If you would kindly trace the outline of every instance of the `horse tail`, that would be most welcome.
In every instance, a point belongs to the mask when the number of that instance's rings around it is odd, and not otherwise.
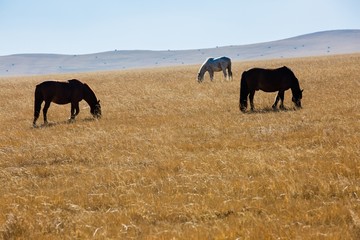
[[[33,125],[35,126],[36,121],[40,115],[41,105],[43,101],[43,97],[41,89],[41,84],[37,85],[35,89],[34,100],[34,118]]]
[[[228,67],[228,71],[229,79],[233,80],[232,79],[232,77],[233,73],[232,75],[231,65],[231,61],[229,61]]]
[[[239,107],[240,111],[245,111],[247,107],[247,97],[249,92],[248,88],[247,79],[247,71],[244,71],[242,74],[242,76],[240,82],[240,92]]]

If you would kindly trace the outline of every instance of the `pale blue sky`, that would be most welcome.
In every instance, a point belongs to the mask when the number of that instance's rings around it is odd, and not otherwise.
[[[319,31],[342,29],[360,29],[360,0],[220,0],[209,0],[205,1],[187,0],[172,1],[166,0],[55,0],[0,0],[0,56],[21,53],[52,53],[75,54],[95,53],[104,51],[141,49],[148,50],[173,50],[207,48],[219,46],[238,45],[271,41]]]

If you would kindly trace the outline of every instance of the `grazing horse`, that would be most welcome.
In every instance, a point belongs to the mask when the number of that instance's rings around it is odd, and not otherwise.
[[[79,81],[80,80],[73,79],[65,82],[51,81],[46,81],[41,83],[36,86],[35,91],[34,116],[33,126],[36,127],[36,122],[40,114],[41,106],[42,102],[45,101],[45,105],[43,109],[44,124],[47,124],[47,112],[51,102],[58,104],[66,104],[71,103],[71,115],[70,120],[74,120],[80,111],[79,106],[79,102],[84,99],[88,103],[90,107],[90,111],[93,117],[100,118],[101,116],[101,111],[100,100],[97,99],[94,93],[88,85]]]
[[[202,82],[204,78],[204,74],[208,71],[209,72],[211,81],[212,81],[214,76],[214,72],[216,72],[223,71],[224,77],[227,78],[227,74],[226,70],[228,70],[228,74],[230,81],[232,78],[231,63],[231,59],[227,57],[222,57],[218,58],[209,58],[204,62],[199,70],[198,75],[198,83]]]
[[[261,90],[265,92],[274,92],[278,91],[274,104],[273,103],[272,108],[276,110],[279,100],[281,101],[280,106],[281,109],[284,109],[284,92],[290,88],[292,92],[292,100],[297,108],[301,108],[301,104],[302,94],[303,90],[300,89],[299,82],[292,71],[285,66],[277,69],[268,69],[254,68],[243,72],[241,79],[240,88],[240,94],[239,107],[242,112],[245,112],[247,105],[247,97],[249,96],[251,106],[251,110],[254,110],[254,104],[253,102],[255,91]]]

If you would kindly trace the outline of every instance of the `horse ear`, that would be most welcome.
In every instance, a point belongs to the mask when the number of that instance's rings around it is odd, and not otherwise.
[[[100,100],[98,100],[97,102],[99,105],[100,101]]]
[[[305,90],[303,89],[300,91],[303,92]]]

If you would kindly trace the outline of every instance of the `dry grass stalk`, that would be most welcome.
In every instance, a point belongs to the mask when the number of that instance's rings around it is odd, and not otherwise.
[[[197,66],[50,76],[22,77],[0,79],[2,102],[1,110],[0,163],[0,238],[6,239],[123,238],[150,239],[277,239],[356,239],[360,238],[359,218],[360,214],[360,123],[360,97],[359,92],[360,55],[234,63],[234,82],[223,81],[221,74],[216,74],[214,82],[210,83],[208,77],[202,85],[196,82]],[[68,124],[64,121],[69,117],[70,106],[51,105],[47,115],[53,126],[35,129],[31,127],[33,112],[33,92],[36,84],[47,79],[65,80],[75,77],[89,84],[102,101],[103,119],[92,122],[86,104],[82,102],[80,115],[75,123]],[[240,113],[238,107],[240,74],[250,67],[278,67],[283,65],[290,67],[298,77],[304,90],[303,109],[298,111],[292,109],[291,92],[285,94],[286,112],[269,110],[275,95],[258,92],[255,96],[256,113],[250,114]]]

